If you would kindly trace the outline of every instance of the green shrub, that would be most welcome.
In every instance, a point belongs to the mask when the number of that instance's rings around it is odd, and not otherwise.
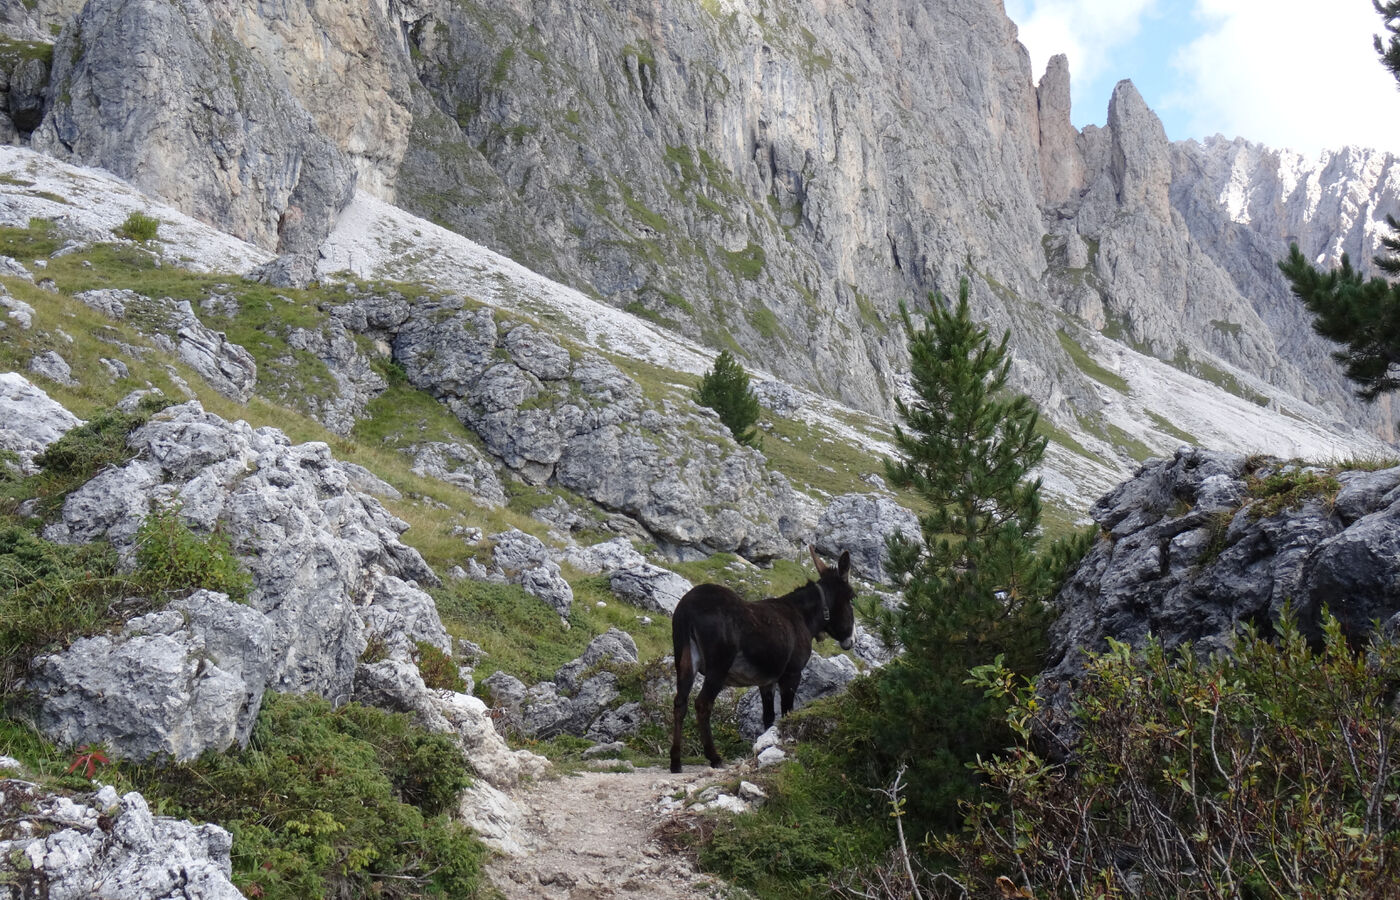
[[[234,600],[244,600],[252,586],[252,579],[234,555],[229,540],[224,534],[217,532],[204,536],[196,535],[180,515],[178,506],[157,507],[147,517],[136,533],[136,557],[139,568],[138,577],[146,590],[157,594],[179,589],[203,588],[224,593]]]
[[[721,818],[698,851],[700,865],[761,897],[782,900],[826,895],[829,885],[842,879],[843,872],[865,866],[869,860],[883,856],[894,836],[877,794],[865,786],[877,782],[870,766],[870,712],[880,700],[868,678],[853,682],[846,695],[815,702],[781,721],[789,742],[790,762],[764,773],[759,780],[771,799],[747,815]]]
[[[1154,644],[1139,653],[1120,643],[1088,661],[1072,713],[1079,734],[1071,765],[1051,764],[1027,746],[1038,703],[1029,687],[1013,691],[1014,678],[998,666],[979,671],[978,682],[992,693],[1015,697],[1007,718],[1023,745],[977,767],[995,790],[986,802],[968,806],[968,833],[943,844],[975,886],[990,889],[997,876],[1009,874],[1036,897],[1391,897],[1400,876],[1400,721],[1392,709],[1400,666],[1400,645],[1376,642],[1364,654],[1351,651],[1335,619],[1328,619],[1323,650],[1314,654],[1296,628],[1286,623],[1274,644],[1247,631],[1232,655],[1200,660],[1188,647],[1171,656]]]
[[[712,368],[703,376],[694,396],[695,402],[713,409],[739,443],[757,447],[758,435],[755,427],[760,415],[760,405],[750,386],[749,378],[742,366],[726,349],[718,354]]]
[[[466,685],[461,676],[459,667],[452,657],[427,641],[417,641],[416,646],[416,662],[424,684],[429,688],[453,691],[460,693],[465,691]]]
[[[146,242],[156,238],[160,221],[155,218],[133,211],[122,224],[112,230],[119,237],[138,242]]]
[[[208,753],[190,765],[123,766],[124,772],[161,812],[218,823],[234,834],[233,878],[245,895],[267,898],[346,897],[406,898],[428,896],[477,897],[484,850],[468,829],[444,815],[468,780],[461,755],[450,736],[427,733],[411,725],[407,716],[352,704],[334,710],[325,699],[268,693],[247,750],[223,754]]]

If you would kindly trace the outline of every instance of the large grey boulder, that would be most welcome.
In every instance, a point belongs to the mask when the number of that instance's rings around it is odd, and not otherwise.
[[[452,646],[431,599],[419,587],[439,582],[420,555],[398,539],[407,525],[387,512],[377,499],[351,489],[348,476],[323,443],[293,444],[279,430],[226,421],[192,402],[163,410],[128,437],[138,456],[123,466],[110,468],[68,496],[59,520],[44,531],[49,540],[78,543],[106,537],[125,559],[133,556],[135,533],[146,516],[159,505],[176,505],[183,520],[198,534],[220,529],[253,577],[246,610],[265,623],[270,650],[261,682],[271,689],[321,695],[339,703],[350,696],[355,670],[372,634],[382,636],[391,653],[407,656],[414,641],[426,640],[447,651]],[[201,745],[221,749],[240,732],[224,725],[178,741],[179,752],[194,754]],[[113,659],[137,655],[130,641],[158,641],[138,627],[123,640],[107,637]],[[151,716],[167,715],[166,731],[179,730],[186,707],[178,704]],[[41,705],[63,703],[69,689],[54,679],[55,692],[39,694]],[[171,649],[172,681],[186,659]],[[87,739],[120,739],[119,732],[99,737],[94,728]],[[250,669],[242,677],[252,685]]]
[[[7,823],[7,832],[26,836],[0,841],[0,881],[21,897],[44,897],[50,900],[191,900],[241,900],[242,895],[231,882],[231,834],[214,824],[199,825],[152,814],[143,796],[135,791],[120,797],[110,785],[78,801],[51,794],[31,783],[9,779],[0,782],[0,805],[16,813]]]
[[[81,420],[48,396],[45,392],[18,373],[0,373],[0,447],[17,455],[22,471],[33,472],[32,459],[74,426],[82,424]]]
[[[573,591],[544,543],[531,535],[513,528],[508,531],[488,536],[493,545],[492,556],[492,569],[510,583],[520,585],[525,591],[542,600],[564,618],[568,616],[573,600]]]
[[[412,471],[424,477],[434,478],[464,489],[485,506],[500,507],[506,504],[507,496],[495,466],[486,455],[467,443],[425,442],[408,448],[413,460]]]
[[[28,687],[41,698],[39,727],[57,743],[64,746],[106,742],[118,756],[140,759],[163,756],[184,762],[211,748],[247,743],[271,670],[272,653],[271,624],[265,615],[220,593],[200,591],[172,602],[165,609],[129,620],[119,633],[80,639],[62,652],[36,658]]]
[[[47,350],[33,356],[28,365],[29,371],[62,386],[73,387],[78,386],[78,381],[74,378],[71,366],[57,351]]]
[[[1400,468],[1335,473],[1341,488],[1333,498],[1322,481],[1330,472],[1280,461],[1184,448],[1171,459],[1149,460],[1135,477],[1101,499],[1090,512],[1104,531],[1055,600],[1062,614],[1051,630],[1051,662],[1041,681],[1052,694],[1076,678],[1085,652],[1105,650],[1108,637],[1140,647],[1151,634],[1169,650],[1189,641],[1199,654],[1231,649],[1241,626],[1250,625],[1269,636],[1289,614],[1308,638],[1319,640],[1324,609],[1337,617],[1350,640],[1363,641],[1376,621],[1386,622],[1400,611]],[[1298,505],[1260,516],[1264,480],[1271,475],[1283,486],[1311,478],[1317,489],[1300,493]]]
[[[670,570],[646,562],[613,572],[610,577],[610,586],[614,594],[640,608],[671,615],[682,597],[694,587],[690,581]]]
[[[641,723],[640,709],[635,703],[615,705],[620,695],[616,675],[609,671],[594,671],[604,662],[628,664],[637,662],[637,649],[631,635],[611,627],[607,632],[594,638],[581,656],[561,667],[553,680],[530,686],[503,672],[496,672],[482,682],[492,698],[493,705],[502,711],[501,727],[531,737],[550,737],[561,734],[614,740],[633,732]]]
[[[913,512],[901,506],[888,496],[856,493],[834,497],[823,511],[816,527],[813,542],[819,553],[835,558],[843,551],[850,551],[853,571],[858,577],[875,582],[886,582],[889,576],[884,567],[887,559],[886,540],[896,532],[917,541],[921,534],[918,519]]]

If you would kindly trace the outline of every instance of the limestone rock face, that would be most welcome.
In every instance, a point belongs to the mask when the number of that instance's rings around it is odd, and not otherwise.
[[[229,233],[285,254],[313,254],[354,189],[355,167],[343,151],[322,133],[285,75],[242,41],[237,27],[219,14],[236,18],[238,11],[191,0],[93,0],[61,35],[55,47],[50,109],[32,138],[34,148],[76,163],[103,167]]]
[[[1376,620],[1394,628],[1400,604],[1400,470],[1344,471],[1335,476],[1342,488],[1333,498],[1326,487],[1300,492],[1298,505],[1260,516],[1259,488],[1270,475],[1281,485],[1327,474],[1276,460],[1260,462],[1235,455],[1184,448],[1172,459],[1150,461],[1135,477],[1097,503],[1091,513],[1106,533],[1081,563],[1056,600],[1063,613],[1052,629],[1052,663],[1045,675],[1049,686],[1074,679],[1084,651],[1103,651],[1107,637],[1139,646],[1152,633],[1168,650],[1188,641],[1202,654],[1232,647],[1237,627],[1248,623],[1268,635],[1289,608],[1303,634],[1318,640],[1323,609],[1337,617],[1349,638],[1363,639]]]
[[[24,472],[33,472],[32,459],[69,430],[83,422],[54,400],[42,390],[17,373],[0,373],[0,448],[16,454],[21,468]]]
[[[198,825],[152,814],[143,796],[135,791],[120,797],[110,785],[79,802],[49,794],[31,783],[9,779],[0,782],[0,798],[6,807],[25,811],[6,825],[38,836],[0,840],[0,878],[20,896],[41,896],[57,900],[75,900],[99,896],[107,900],[185,900],[194,896],[211,900],[240,900],[243,896],[231,882],[231,835],[213,824]]]
[[[279,430],[226,421],[191,402],[159,412],[127,439],[138,455],[125,466],[110,468],[68,496],[60,520],[44,532],[51,541],[80,542],[104,537],[129,559],[138,527],[157,505],[178,504],[180,515],[197,534],[221,529],[253,576],[253,586],[244,611],[248,620],[235,628],[219,616],[208,627],[188,609],[189,621],[177,622],[166,613],[131,625],[124,634],[81,641],[46,661],[40,699],[66,740],[123,740],[119,719],[66,722],[67,697],[102,670],[131,679],[122,661],[159,652],[169,664],[138,689],[152,696],[151,720],[160,719],[167,735],[132,738],[133,755],[166,741],[188,756],[245,737],[263,689],[316,693],[338,702],[348,699],[360,657],[371,635],[380,635],[391,652],[405,657],[415,641],[427,640],[446,652],[452,647],[432,601],[417,585],[438,582],[420,555],[397,539],[407,525],[389,514],[377,500],[350,488],[350,478],[323,443],[293,445]],[[223,651],[223,661],[213,668],[199,663],[212,641]],[[212,712],[201,704],[214,694],[228,701]],[[253,634],[265,628],[267,651],[244,649],[263,645]]]

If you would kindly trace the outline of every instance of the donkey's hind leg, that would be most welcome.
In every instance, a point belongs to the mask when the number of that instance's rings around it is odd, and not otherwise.
[[[724,686],[733,659],[733,655],[723,659],[707,659],[705,681],[695,701],[697,723],[705,755],[711,766],[717,768],[721,766],[721,759],[714,746],[711,727],[711,716],[715,699]]]
[[[670,754],[670,768],[672,773],[682,772],[681,752],[683,724],[695,675],[694,663],[690,648],[687,644],[677,654],[675,658],[677,689],[673,707],[673,719],[672,740]]]

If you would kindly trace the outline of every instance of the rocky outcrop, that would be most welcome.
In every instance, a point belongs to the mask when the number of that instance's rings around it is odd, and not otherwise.
[[[642,721],[640,705],[634,702],[613,706],[620,697],[616,675],[608,671],[594,671],[603,663],[635,664],[638,660],[636,644],[630,636],[614,627],[591,641],[583,655],[560,668],[554,680],[530,686],[503,672],[496,672],[481,683],[489,691],[493,705],[502,711],[501,728],[531,737],[546,738],[561,734],[569,734],[605,743],[633,734]]]
[[[1306,636],[1318,640],[1324,610],[1337,617],[1347,637],[1362,642],[1377,620],[1393,628],[1400,611],[1400,468],[1331,472],[1279,461],[1183,448],[1173,459],[1150,461],[1135,477],[1097,503],[1091,513],[1104,532],[1055,601],[1063,612],[1052,629],[1052,663],[1041,680],[1050,690],[1075,678],[1084,652],[1104,650],[1107,637],[1140,647],[1150,633],[1169,650],[1188,641],[1202,654],[1232,647],[1239,626],[1251,625],[1267,636],[1290,614]]]
[[[0,782],[0,805],[7,813],[0,831],[0,879],[16,896],[71,900],[101,896],[104,900],[186,900],[195,896],[209,900],[240,900],[243,896],[231,882],[231,835],[213,824],[198,825],[152,814],[144,798],[134,791],[121,796],[110,786],[76,800],[52,794],[28,782],[8,778]]]
[[[488,449],[523,478],[534,483],[555,482],[607,508],[635,518],[665,545],[735,552],[760,560],[783,554],[793,546],[793,524],[803,521],[803,501],[781,475],[767,471],[758,452],[736,445],[727,430],[710,411],[648,400],[639,384],[596,353],[574,354],[530,325],[499,321],[490,309],[474,309],[461,298],[405,304],[388,299],[363,303],[361,313],[341,313],[344,321],[363,321],[369,333],[391,338],[394,359],[403,366],[413,384],[435,395],[482,438]]]
[[[62,653],[36,658],[27,687],[43,699],[39,725],[61,747],[103,740],[120,757],[143,759],[164,756],[180,761],[192,760],[206,749],[246,744],[272,668],[272,624],[266,616],[219,593],[200,591],[172,602],[164,609],[128,621],[119,633],[79,639]]]
[[[499,507],[506,505],[507,496],[495,466],[485,454],[470,445],[458,443],[428,442],[411,447],[408,451],[414,458],[412,471],[424,477],[434,478],[456,486],[468,492],[484,506]]]
[[[243,347],[228,340],[225,334],[208,328],[198,318],[189,302],[165,298],[150,298],[127,289],[106,289],[80,292],[74,298],[118,321],[133,315],[156,343],[188,365],[219,393],[239,402],[247,402],[252,396],[257,380],[257,366],[252,354]]]
[[[487,580],[497,580],[519,585],[528,593],[542,600],[566,620],[573,601],[573,590],[563,576],[559,565],[553,561],[549,549],[538,538],[515,529],[511,530],[489,536],[493,545],[491,555],[492,567],[484,573]]]
[[[138,527],[157,506],[173,508],[196,533],[223,532],[253,579],[246,606],[221,603],[214,596],[131,623],[118,635],[93,638],[46,659],[38,682],[41,717],[64,741],[111,741],[137,756],[153,750],[188,756],[247,736],[264,688],[318,694],[340,702],[349,697],[359,659],[372,634],[394,655],[408,657],[415,641],[427,641],[447,652],[452,648],[431,598],[417,586],[438,581],[419,554],[397,540],[406,524],[390,515],[376,499],[350,489],[350,478],[323,443],[293,445],[279,430],[226,421],[191,402],[159,412],[127,439],[138,456],[123,466],[108,469],[67,497],[60,520],[45,530],[48,539],[73,543],[105,538],[129,559]],[[150,701],[137,733],[128,735],[117,710],[108,717],[83,712],[107,707],[80,699],[110,680],[111,697],[145,697]],[[130,661],[158,656],[163,667],[131,667]],[[216,696],[222,703],[216,711],[204,708]]]
[[[888,556],[886,541],[897,533],[911,539],[919,539],[921,532],[917,516],[888,497],[878,494],[846,494],[833,499],[823,510],[815,531],[813,542],[818,552],[832,558],[839,557],[843,551],[850,551],[853,571],[859,578],[882,583],[890,580],[884,566]]]
[[[83,422],[64,407],[52,399],[42,390],[17,373],[0,373],[0,449],[15,454],[22,472],[33,472],[32,459],[65,433]]]
[[[308,411],[333,433],[348,435],[358,419],[366,417],[369,403],[387,388],[386,382],[373,367],[370,357],[361,351],[351,332],[338,321],[332,320],[320,329],[314,330],[298,328],[291,331],[286,341],[293,349],[310,353],[325,364],[335,382],[336,390],[324,398],[307,397]]]

